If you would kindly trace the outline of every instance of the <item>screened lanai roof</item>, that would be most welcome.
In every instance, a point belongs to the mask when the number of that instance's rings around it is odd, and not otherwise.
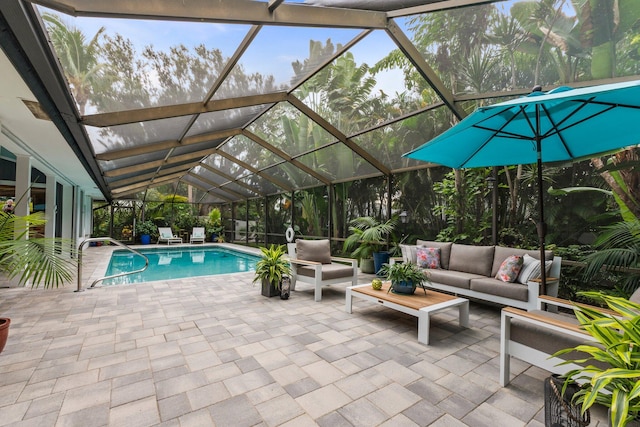
[[[196,189],[198,201],[225,203],[377,176],[386,176],[429,166],[401,156],[440,133],[480,105],[524,94],[536,83],[551,88],[562,83],[575,86],[637,78],[637,63],[604,76],[581,69],[576,59],[591,55],[595,42],[587,49],[580,35],[588,33],[584,10],[576,11],[570,2],[557,2],[557,8],[547,11],[548,17],[533,21],[548,1],[406,0],[276,0],[264,1],[218,0],[95,1],[89,0],[34,1],[10,0],[0,4],[5,21],[1,25],[13,34],[2,38],[3,48],[15,57],[21,55],[32,85],[40,85],[44,93],[37,97],[52,118],[77,153],[107,199],[127,198],[168,182],[183,181]],[[629,6],[617,28],[637,32],[638,7]],[[594,19],[589,25],[596,30],[608,23]],[[567,64],[548,66],[562,58]]]

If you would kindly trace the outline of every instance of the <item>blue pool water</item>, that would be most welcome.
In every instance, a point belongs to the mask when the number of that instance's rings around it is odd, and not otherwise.
[[[122,284],[212,275],[230,273],[254,271],[256,263],[261,257],[225,248],[211,247],[168,247],[143,249],[137,250],[149,258],[149,267],[143,272],[105,280],[104,285]],[[114,250],[105,276],[141,269],[144,265],[144,259],[140,256],[126,250]]]

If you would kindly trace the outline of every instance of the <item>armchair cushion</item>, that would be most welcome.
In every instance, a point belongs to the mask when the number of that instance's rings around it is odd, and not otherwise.
[[[330,264],[331,262],[330,244],[328,239],[318,240],[310,240],[296,239],[296,250],[298,259],[317,262],[324,264]]]
[[[342,278],[352,277],[354,273],[353,267],[349,265],[339,264],[323,264],[321,272],[321,280],[324,281],[335,279]],[[314,277],[315,275],[315,271],[314,267],[310,266],[303,266],[297,268],[297,274],[301,276]]]

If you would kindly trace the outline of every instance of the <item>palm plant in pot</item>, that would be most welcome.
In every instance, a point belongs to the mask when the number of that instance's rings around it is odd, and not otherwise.
[[[370,216],[355,218],[349,227],[349,235],[344,243],[343,250],[351,253],[351,256],[360,260],[360,268],[363,273],[379,273],[379,270],[384,263],[388,262],[389,256],[388,252],[382,252],[384,242],[387,238],[394,230],[397,222],[397,218],[392,218],[384,222],[382,222]],[[378,258],[378,263],[374,264],[374,258]]]
[[[384,264],[380,270],[380,275],[386,277],[391,283],[388,291],[400,294],[413,294],[418,286],[422,287],[426,295],[426,288],[424,287],[424,283],[431,283],[427,273],[415,264],[411,263],[395,263],[393,264]]]
[[[284,276],[289,276],[291,271],[289,263],[285,257],[285,247],[282,245],[272,245],[269,247],[261,247],[262,258],[256,264],[255,276],[253,282],[255,283],[260,281],[262,285],[262,295],[269,297],[280,295],[280,285]]]
[[[18,285],[23,286],[30,282],[33,288],[42,285],[46,288],[63,285],[72,281],[77,268],[76,248],[74,242],[69,239],[39,237],[33,230],[47,223],[42,212],[32,214],[24,216],[17,216],[10,213],[0,211],[0,273],[9,280],[18,279]],[[0,317],[0,353],[3,349],[9,333],[10,319]]]
[[[576,363],[584,367],[571,370],[564,377],[566,378],[563,390],[572,382],[580,384],[580,389],[574,396],[574,403],[580,405],[583,415],[593,404],[597,403],[609,408],[611,427],[621,427],[633,422],[640,426],[640,305],[623,298],[594,292],[581,292],[581,296],[602,301],[616,314],[605,313],[596,309],[576,304],[574,311],[582,327],[595,340],[595,344],[586,344],[558,351],[556,355],[577,351],[588,354],[586,358],[567,361],[562,363]]]

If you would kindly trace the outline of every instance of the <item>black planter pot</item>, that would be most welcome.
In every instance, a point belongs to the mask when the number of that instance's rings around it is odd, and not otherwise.
[[[261,283],[262,285],[261,290],[261,294],[264,296],[269,297],[280,296],[280,292],[279,288],[276,288],[276,286],[272,284],[268,281],[264,279],[263,279]]]

